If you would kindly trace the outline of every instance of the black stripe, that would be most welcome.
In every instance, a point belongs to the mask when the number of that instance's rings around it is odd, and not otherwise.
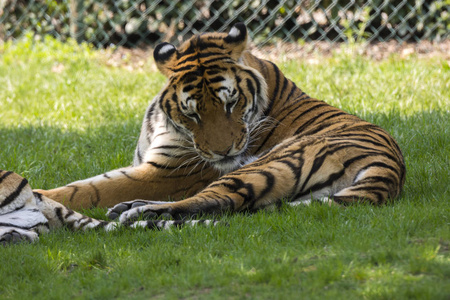
[[[162,111],[165,111],[167,115],[168,119],[172,120],[173,119],[172,116],[172,108],[171,103],[169,99],[165,99],[164,102],[165,102],[164,105],[165,109]],[[177,103],[176,101],[175,103]]]
[[[139,143],[138,143],[136,151],[137,161],[138,159],[138,164],[141,164],[142,162],[142,156],[140,152],[140,148]],[[105,172],[104,177],[109,178],[108,175],[107,176]],[[148,135],[147,138],[148,140]]]
[[[345,173],[345,169],[340,170],[340,171],[330,174],[327,180],[323,182],[315,184],[312,187],[305,191],[301,191],[293,197],[293,199],[297,199],[298,198],[314,192],[323,188],[329,186],[335,181],[342,177]]]
[[[331,112],[333,112],[332,110],[328,110],[317,115],[312,118],[311,118],[306,122],[305,122],[299,127],[297,129],[294,134],[295,135],[299,134],[300,133],[306,128],[310,126],[314,123],[321,117]],[[321,105],[316,105],[313,110],[318,107]],[[292,122],[293,124],[297,119],[297,118]],[[322,122],[323,122],[323,120],[319,121]]]
[[[4,173],[0,178],[0,183],[7,177],[13,173],[14,172],[8,171]]]
[[[280,128],[278,126],[274,126],[266,135],[261,144],[260,142],[258,149],[254,152],[257,153],[264,147],[267,142],[273,135],[274,131],[278,128]],[[278,120],[277,121],[278,124],[282,123],[284,120],[286,118],[294,111],[298,109],[298,107],[302,106],[305,103],[303,102],[296,102],[289,106],[290,107],[295,105],[295,108],[294,108],[288,113],[280,119]],[[286,110],[288,108],[284,108],[280,113],[280,114]],[[316,101],[318,100],[314,100],[312,101]],[[278,117],[277,115],[275,118]]]
[[[149,120],[151,120],[152,117],[154,113],[155,107],[154,103],[153,102],[151,106],[150,104],[148,111],[147,112],[146,118]]]
[[[95,229],[100,228],[105,228],[109,223],[110,225],[110,222],[101,220],[102,221],[98,221],[100,222],[94,227]]]
[[[344,115],[348,115],[348,114],[342,111],[338,111],[337,113],[331,115],[326,117],[327,118],[322,119],[321,122],[324,122],[336,117]]]
[[[25,230],[29,230],[38,226],[44,226],[48,228],[48,223],[43,223],[41,222],[34,224],[31,226],[30,227],[22,226],[17,225],[8,223],[0,222],[0,227],[12,227],[21,229]]]
[[[310,179],[320,168],[323,164],[326,158],[330,155],[329,151],[326,152],[326,153],[321,156],[315,158],[313,162],[313,164],[301,188],[302,192],[303,191]]]
[[[292,174],[293,172],[295,176],[296,175],[299,173],[299,167],[292,162],[286,159],[282,159],[280,160],[276,160],[277,163],[281,163],[286,165],[290,170],[291,168]]]
[[[61,223],[62,224],[66,224],[65,221],[65,220],[62,213],[62,209],[61,207],[57,207],[56,209],[55,207],[55,213],[58,219]]]
[[[216,64],[214,65],[209,65],[205,72],[211,72],[210,76],[211,75],[214,75],[221,72],[228,71],[228,68],[221,67],[220,65]]]
[[[359,131],[353,132],[349,130],[348,133],[341,133],[334,135],[330,135],[330,139],[333,139],[340,140],[345,137],[352,137],[350,138],[357,137],[362,137],[371,138],[375,140],[377,140],[373,134],[367,133],[366,132],[368,131]]]
[[[344,168],[348,168],[351,164],[357,161],[362,160],[368,157],[370,157],[370,155],[366,154],[358,156],[357,156],[350,159],[344,162],[343,165]]]
[[[203,39],[200,39],[198,42],[198,46],[202,48],[210,48],[225,49],[222,45],[216,44],[218,43],[207,42]],[[200,53],[201,56],[204,53]],[[224,53],[219,53],[222,54]],[[209,40],[211,40],[210,38]]]
[[[330,122],[326,122],[326,123],[317,124],[315,128],[310,129],[303,133],[304,136],[314,135],[321,131],[330,127]],[[350,126],[352,125],[350,124],[343,124],[337,128],[335,126],[333,129],[334,132],[338,132],[345,129]],[[338,136],[338,135],[339,134],[335,135]]]
[[[74,211],[70,209],[68,209],[68,210],[65,216],[64,215],[64,220],[68,220],[66,219],[68,218],[74,214]],[[62,216],[62,213],[61,214]]]
[[[208,67],[207,65],[211,63],[220,61],[222,62],[235,63],[234,61],[229,58],[231,57],[224,56],[222,57],[220,57],[207,60],[203,61],[202,64],[206,66],[207,67]]]
[[[151,148],[152,149],[179,149],[180,147],[176,145],[162,145],[160,146],[159,146]]]
[[[252,72],[248,70],[244,70],[244,72],[251,76],[255,82],[257,86],[257,92],[258,94],[261,93],[261,83],[258,77]]]
[[[175,69],[171,69],[171,71],[175,73],[178,72],[185,71],[193,69],[196,65],[197,64],[191,64],[193,65],[189,65]]]
[[[130,175],[126,173],[127,172],[123,170],[121,171],[120,171],[125,177],[133,181],[141,182],[145,182],[144,181],[131,177]]]
[[[256,173],[258,174],[266,177],[266,185],[264,189],[262,190],[258,196],[259,199],[257,199],[255,198],[251,204],[251,205],[248,206],[249,209],[253,209],[255,204],[256,204],[257,200],[261,200],[264,197],[272,190],[275,183],[275,177],[272,173],[265,171],[261,171],[261,170]]]
[[[252,96],[256,96],[256,92],[252,82],[250,79],[246,79],[246,81],[248,89]]]
[[[246,183],[240,179],[229,176],[225,176],[227,177],[223,177],[221,181],[215,184],[210,185],[211,188],[215,186],[223,186],[227,188],[233,193],[235,193],[244,198],[244,204],[252,203],[254,201],[255,197],[254,188],[253,190],[253,185]],[[239,192],[237,191],[241,189],[247,190],[246,191],[246,193]],[[223,182],[225,181],[230,181],[233,183]]]
[[[208,80],[208,82],[213,84],[216,83],[224,81],[225,79],[224,77],[219,75],[219,76],[214,77]]]
[[[160,97],[159,96],[159,101],[158,101],[161,113],[165,111],[163,105],[164,100],[165,102],[165,98],[168,92],[168,89],[165,89],[162,93]]]
[[[318,100],[314,99],[312,99],[308,101],[297,101],[293,102],[288,105],[283,107],[278,113],[279,114],[275,115],[271,116],[274,118],[279,118],[281,114],[285,113],[288,109],[290,111],[284,115],[278,122],[282,122],[285,118],[289,116],[294,112],[296,111],[301,107],[307,104],[312,103],[318,102]]]
[[[0,208],[5,206],[9,204],[15,200],[20,194],[23,189],[28,183],[28,182],[24,177],[16,189],[16,190],[7,197],[4,200],[0,205]]]
[[[305,115],[317,109],[318,108],[329,106],[329,105],[321,101],[315,104],[315,105],[308,109],[304,111],[300,114],[296,116],[296,118],[291,122],[295,122],[296,121]]]
[[[147,161],[146,163],[151,165],[159,169],[169,169],[167,170],[175,169],[179,168],[179,166],[171,167],[159,164],[155,162],[151,161]],[[183,167],[185,167],[184,165]]]
[[[202,75],[198,70],[194,70],[185,73],[181,76],[180,77],[180,81],[182,81],[185,85],[190,84],[202,77],[203,73]],[[172,86],[169,82],[169,87],[172,87],[173,85]]]
[[[276,100],[277,99],[276,96],[278,93],[279,85],[278,83],[280,75],[280,72],[277,66],[271,62],[269,61],[267,61],[273,68],[276,76],[275,81],[275,87],[273,95],[270,99],[270,102],[267,108],[265,109],[264,114],[265,115],[270,115],[271,111]]]
[[[277,66],[274,63],[270,62],[269,62],[272,66],[274,70],[276,76],[275,79],[275,87],[274,92],[272,97],[273,99],[277,99],[277,97],[279,90],[279,82],[281,74],[281,72]]]
[[[392,170],[398,177],[398,170],[390,165],[386,164],[382,162],[373,162],[361,169],[360,170],[359,172],[361,172],[370,168],[371,167],[379,167],[388,169]]]
[[[356,138],[357,139],[352,139],[358,141],[372,144],[386,149],[389,149],[388,145],[381,143],[380,142],[366,139],[362,139]],[[371,138],[373,138],[372,136]],[[374,140],[376,140],[375,138]]]
[[[154,153],[154,155],[160,155],[165,157],[174,158],[178,158],[176,159],[183,158],[185,157],[185,154],[178,155],[169,153],[162,152],[160,153]]]
[[[255,57],[255,59],[257,62],[260,68],[262,74],[266,76],[263,77],[269,78],[269,74],[267,66],[268,62],[267,60],[262,60]]]
[[[21,210],[25,207],[26,203],[24,203],[24,204],[18,207],[13,208],[13,211],[16,211]],[[13,212],[11,211],[7,213]]]
[[[78,191],[80,189],[76,186],[68,185],[65,187],[69,187],[74,189],[74,190],[72,194],[69,199],[69,203],[71,203],[72,202],[75,195]]]
[[[364,185],[362,184],[373,183],[377,183],[379,182],[384,183],[388,185],[395,185],[394,181],[391,179],[387,177],[377,176],[368,176],[370,177],[365,177],[354,184],[353,185],[353,186]]]
[[[191,84],[189,84],[183,87],[183,92],[186,93],[190,92],[191,91],[196,88],[196,86]]]
[[[91,204],[92,203],[94,207],[97,207],[100,201],[100,194],[98,188],[92,183],[88,184],[93,188],[95,192],[96,200],[95,202],[91,200]]]
[[[180,61],[180,58],[182,57],[178,57],[178,65],[187,64],[185,63],[191,62],[198,61],[198,55],[194,55],[188,56],[190,55],[184,55],[183,58],[184,59]],[[192,54],[191,52],[190,54]]]
[[[289,81],[286,77],[282,76],[284,77],[282,89],[281,87],[281,93],[282,93],[286,90],[287,84],[288,86]],[[283,99],[286,100],[283,102],[285,102],[289,99],[287,98]],[[281,94],[280,97],[281,99]]]
[[[285,100],[288,101],[292,96],[295,91],[299,90],[297,86],[291,81],[290,82],[292,86],[291,90],[290,91]]]
[[[350,187],[351,189],[351,191],[371,191],[369,192],[376,191],[381,191],[388,192],[388,189],[384,188],[386,187],[370,186],[363,186],[361,187]]]
[[[38,199],[40,203],[41,202],[43,201],[42,196],[43,195],[37,192],[33,192],[34,197]]]
[[[231,211],[235,211],[235,201],[227,195],[223,195],[224,199],[225,198],[224,200],[228,205],[231,209]]]
[[[223,70],[216,69],[210,70],[212,69],[207,69],[206,71],[207,75],[211,76],[215,75],[220,74],[225,70],[221,69]],[[211,68],[211,67],[212,66],[208,67]]]

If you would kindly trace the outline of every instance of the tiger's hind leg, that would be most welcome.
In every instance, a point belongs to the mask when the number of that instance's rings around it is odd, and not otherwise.
[[[134,219],[142,215],[152,217],[169,214],[177,219],[202,213],[219,213],[225,211],[255,210],[272,206],[284,198],[294,203],[306,203],[312,199],[320,199],[327,203],[345,204],[360,201],[367,201],[377,205],[385,202],[387,198],[394,198],[399,194],[404,181],[404,168],[401,157],[394,154],[385,146],[373,147],[371,140],[365,144],[349,138],[331,137],[319,137],[311,136],[306,138],[287,140],[256,160],[240,168],[221,177],[199,193],[194,196],[178,202],[154,205],[149,204],[133,208],[122,212],[119,219],[123,223]]]

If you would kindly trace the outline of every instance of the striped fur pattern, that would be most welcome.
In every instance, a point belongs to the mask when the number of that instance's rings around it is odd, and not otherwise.
[[[121,223],[129,222],[142,214],[152,219],[162,215],[178,219],[204,213],[221,213],[225,211],[250,211],[278,205],[283,199],[293,205],[306,204],[316,201],[330,204],[345,205],[359,201],[380,204],[399,196],[405,180],[405,167],[401,150],[391,135],[381,128],[309,96],[283,75],[279,68],[272,62],[255,58],[247,48],[247,30],[244,24],[238,23],[227,33],[207,33],[193,37],[177,48],[169,43],[159,44],[154,51],[154,58],[158,68],[167,78],[167,83],[146,110],[132,166],[112,171],[51,190],[37,192],[74,209],[93,206],[112,207],[109,212],[111,217],[118,217]],[[139,200],[133,205],[135,199],[152,200],[144,204]],[[154,202],[170,200],[175,202]]]
[[[85,216],[70,209],[57,202],[50,199],[36,192],[33,192],[26,179],[15,173],[0,170],[0,244],[4,245],[24,241],[32,242],[39,240],[39,234],[48,232],[49,230],[65,226],[74,231],[83,231],[97,228],[108,231],[114,230],[122,226],[126,226],[134,228],[162,229],[170,229],[174,227],[203,225],[208,226],[214,226],[218,224],[218,221],[206,220],[199,221],[191,220],[181,220],[177,221],[167,220],[153,220],[128,222],[123,224],[98,220]]]

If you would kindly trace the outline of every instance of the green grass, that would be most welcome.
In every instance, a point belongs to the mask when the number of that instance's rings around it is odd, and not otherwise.
[[[344,209],[317,205],[296,208],[284,207],[279,211],[224,216],[229,225],[212,228],[187,228],[165,232],[123,229],[112,233],[97,232],[75,233],[62,229],[43,236],[38,243],[13,245],[0,249],[0,299],[115,298],[146,299],[184,298],[193,299],[229,298],[303,299],[448,299],[450,295],[450,187],[450,69],[447,62],[437,59],[397,58],[376,62],[364,58],[341,55],[322,59],[319,66],[299,61],[279,62],[281,69],[307,93],[380,125],[393,134],[403,150],[407,166],[407,179],[403,194],[399,201],[380,207],[357,205]],[[28,178],[33,187],[48,189],[131,163],[145,107],[166,81],[147,63],[143,72],[107,67],[102,61],[102,54],[86,47],[48,41],[34,45],[29,39],[15,45],[5,44],[0,49],[0,168],[14,171]],[[104,210],[93,210],[86,213],[103,216]]]

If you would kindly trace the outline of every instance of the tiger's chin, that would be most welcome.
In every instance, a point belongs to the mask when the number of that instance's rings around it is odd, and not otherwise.
[[[212,162],[210,162],[212,166],[218,170],[223,174],[225,174],[235,170],[242,167],[247,164],[251,163],[257,159],[257,156],[236,155],[238,156],[228,157],[226,157],[222,159]]]
[[[242,157],[238,155],[239,156],[228,157],[215,161],[211,162],[211,165],[218,170],[223,174],[233,171],[237,169],[242,166]]]

